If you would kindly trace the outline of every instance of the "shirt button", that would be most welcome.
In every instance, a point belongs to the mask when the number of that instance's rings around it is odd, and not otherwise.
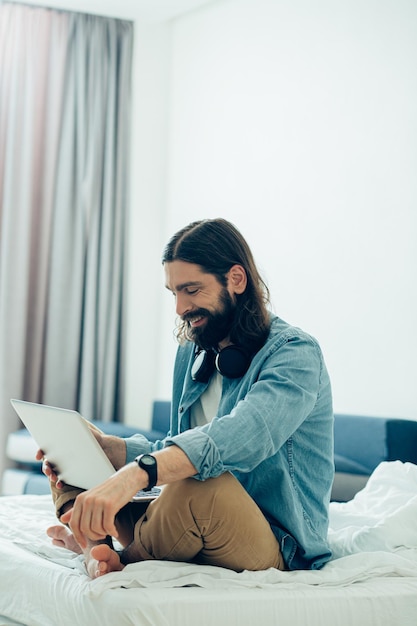
[[[180,414],[183,413],[184,409],[184,407],[182,406],[180,407],[179,408],[179,412]]]

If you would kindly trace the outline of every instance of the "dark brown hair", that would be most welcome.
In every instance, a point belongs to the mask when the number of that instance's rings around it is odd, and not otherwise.
[[[236,295],[237,301],[236,313],[230,336],[231,342],[245,348],[250,354],[256,352],[264,343],[268,334],[270,325],[270,319],[267,307],[269,300],[269,289],[261,277],[255,264],[252,253],[245,239],[233,224],[221,218],[198,221],[191,223],[177,232],[170,240],[165,248],[162,259],[162,263],[167,263],[178,260],[199,265],[203,272],[214,275],[222,286],[227,286],[227,274],[233,265],[238,264],[244,268],[247,276],[247,286],[244,293]],[[179,325],[177,336],[180,341],[186,338],[186,323]]]

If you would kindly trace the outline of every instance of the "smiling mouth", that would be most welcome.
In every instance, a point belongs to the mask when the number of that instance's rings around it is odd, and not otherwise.
[[[191,317],[187,318],[187,321],[192,328],[197,327],[198,327],[203,324],[206,319],[204,316],[198,316],[194,317]]]

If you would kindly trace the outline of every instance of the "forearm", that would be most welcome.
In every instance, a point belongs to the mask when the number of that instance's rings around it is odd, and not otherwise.
[[[107,435],[102,431],[92,422],[88,421],[88,426],[112,464],[117,471],[126,464],[126,445],[124,439],[113,435]]]
[[[157,460],[157,485],[164,485],[197,475],[196,469],[187,456],[178,446],[173,445],[152,453]],[[127,490],[133,489],[133,493],[138,490],[145,489],[149,483],[149,477],[146,471],[139,467],[135,460],[122,468],[119,473],[124,475]]]
[[[117,470],[124,466],[126,462],[126,445],[124,439],[116,436],[102,434],[96,435],[99,442],[105,453],[115,468]]]
[[[98,440],[103,449],[118,472],[114,476],[116,479],[118,475],[125,481],[124,488],[127,492],[132,492],[132,496],[137,491],[146,488],[149,482],[149,478],[147,472],[141,468],[135,461],[125,464],[126,456],[125,441],[117,437],[105,435],[101,435]],[[196,475],[198,472],[188,457],[182,449],[175,445],[172,445],[152,453],[157,460],[157,485],[164,485]]]
[[[194,476],[198,472],[186,454],[177,445],[172,445],[153,453],[158,462],[158,484],[163,485]]]

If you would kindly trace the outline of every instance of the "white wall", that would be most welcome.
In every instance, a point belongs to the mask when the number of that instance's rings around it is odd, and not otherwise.
[[[170,84],[167,166],[160,177],[167,196],[157,205],[164,210],[164,237],[195,218],[223,216],[233,221],[247,238],[271,290],[275,312],[317,336],[323,348],[333,382],[335,411],[417,417],[416,372],[417,336],[416,330],[417,206],[417,91],[414,62],[417,57],[417,4],[412,0],[315,0],[226,0],[176,20],[171,26],[172,47],[168,57]],[[158,302],[156,324],[142,346],[136,337],[130,350],[151,355],[156,333],[161,340],[156,370],[147,377],[146,388],[158,397],[169,397],[174,350],[172,297],[164,294],[159,248],[156,252],[159,277],[154,273],[155,254],[146,254],[146,261],[133,269],[131,283],[142,284],[144,271],[153,274],[143,298]],[[140,384],[133,389],[131,378],[129,403],[140,405]],[[141,312],[139,318],[150,319],[150,312]]]

